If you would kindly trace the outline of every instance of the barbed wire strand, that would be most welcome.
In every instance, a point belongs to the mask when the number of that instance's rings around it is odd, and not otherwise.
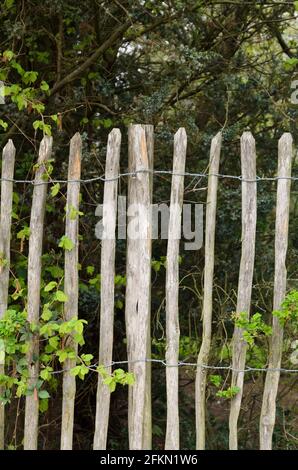
[[[52,184],[80,183],[85,184],[101,181],[102,182],[110,182],[115,181],[123,177],[135,177],[139,174],[149,173],[155,175],[162,175],[179,176],[195,178],[207,178],[210,176],[215,176],[222,179],[226,179],[237,180],[242,182],[253,183],[264,182],[262,181],[272,182],[280,180],[287,180],[296,181],[298,180],[298,176],[285,177],[281,176],[265,177],[258,176],[254,179],[247,179],[242,177],[242,175],[232,175],[217,173],[198,173],[186,172],[182,173],[169,170],[155,170],[141,169],[136,171],[120,173],[116,176],[111,178],[105,178],[105,176],[101,176],[85,179],[52,179],[36,182],[35,180],[7,178],[0,178],[0,182],[10,182],[18,184],[30,184],[34,186]]]
[[[190,362],[182,361],[178,361],[178,363],[172,364],[168,364],[165,359],[154,359],[144,358],[146,359],[133,360],[113,361],[109,364],[101,365],[101,367],[106,368],[117,366],[133,364],[140,363],[154,363],[159,364],[166,367],[192,367],[218,371],[225,371],[241,373],[256,372],[269,372],[292,373],[298,373],[298,369],[276,368],[259,368],[246,366],[244,369],[237,369],[232,367],[232,365],[223,366],[215,365],[199,364]],[[49,374],[54,375],[60,374],[64,372],[69,372],[74,368],[63,369],[49,372]],[[86,366],[90,371],[98,373],[98,364],[93,364],[95,365]],[[37,378],[35,377],[29,377],[32,378]]]

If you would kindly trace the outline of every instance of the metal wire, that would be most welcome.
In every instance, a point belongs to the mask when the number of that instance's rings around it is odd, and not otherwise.
[[[115,181],[123,177],[135,177],[139,174],[149,173],[155,175],[162,175],[179,176],[195,178],[207,178],[210,176],[226,179],[236,180],[249,183],[256,183],[265,181],[272,182],[280,180],[286,180],[297,181],[298,177],[293,176],[289,177],[273,176],[275,177],[262,177],[258,176],[254,179],[246,179],[241,176],[216,173],[198,173],[186,172],[182,173],[169,170],[155,170],[141,169],[136,171],[120,173],[116,176],[112,178],[107,178],[100,176],[87,179],[75,179],[71,180],[53,179],[43,181],[27,180],[29,179],[19,180],[11,178],[0,178],[0,181],[24,184],[30,184],[34,186],[53,184],[57,184],[80,183],[85,184],[97,182],[110,182]],[[223,370],[240,373],[257,372],[265,372],[298,373],[298,369],[276,368],[255,368],[247,366],[243,369],[235,369],[230,365],[225,366],[201,364],[183,361],[173,364],[168,364],[166,360],[145,358],[131,361],[113,361],[109,364],[102,365],[107,368],[119,365],[124,365],[140,363],[154,363],[162,365],[166,367],[180,367],[184,366],[200,368],[218,371]],[[71,371],[71,369],[63,369],[50,372],[51,375],[59,374],[64,372]],[[90,371],[97,372],[97,364],[91,366],[87,366]]]
[[[55,179],[51,179],[44,181],[38,181],[25,179],[21,180],[10,178],[1,178],[0,181],[24,184],[30,184],[34,186],[52,184],[80,183],[85,184],[101,181],[102,182],[110,182],[115,181],[123,177],[135,177],[139,174],[149,173],[155,175],[162,175],[179,176],[195,178],[208,178],[209,176],[213,176],[224,179],[238,180],[238,181],[250,183],[256,183],[266,181],[270,181],[287,180],[296,181],[298,180],[298,176],[284,177],[280,176],[268,177],[262,177],[258,176],[254,179],[246,179],[241,176],[216,173],[198,173],[186,172],[182,173],[169,170],[155,170],[141,169],[136,171],[120,173],[116,176],[111,178],[105,178],[105,176],[99,176],[87,179],[73,179],[69,180]]]
[[[256,368],[247,366],[243,369],[236,369],[232,367],[232,365],[223,366],[215,365],[200,364],[189,362],[184,361],[180,361],[174,364],[168,364],[165,359],[156,359],[144,358],[146,359],[133,360],[113,361],[109,364],[102,365],[102,367],[106,368],[123,365],[142,363],[154,363],[159,364],[166,367],[184,367],[182,366],[201,368],[210,370],[227,371],[242,373],[255,372],[269,372],[292,373],[298,373],[298,369],[276,368]],[[54,375],[59,374],[65,372],[71,371],[71,369],[61,369],[61,370],[49,372]],[[90,371],[97,372],[97,365],[86,366]]]

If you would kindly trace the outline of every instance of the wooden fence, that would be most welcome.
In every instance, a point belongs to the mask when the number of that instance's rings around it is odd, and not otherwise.
[[[152,225],[150,207],[152,199],[152,181],[154,138],[152,126],[133,125],[129,127],[128,141],[129,174],[128,179],[128,204],[138,204],[143,206],[142,221],[138,240],[127,235],[127,258],[125,319],[129,370],[134,374],[135,382],[128,391],[128,423],[129,443],[130,449],[151,449],[152,443],[151,378],[151,348],[150,326],[151,322],[151,237]],[[187,141],[185,130],[180,128],[174,137],[174,147],[166,271],[166,363],[167,421],[165,441],[165,449],[179,449],[179,297],[179,250]],[[113,129],[108,138],[104,188],[103,236],[101,250],[101,289],[100,334],[98,362],[107,366],[108,374],[112,369],[113,354],[114,292],[117,201],[121,135],[119,129]],[[221,132],[213,138],[211,145],[205,225],[205,265],[202,318],[203,334],[197,362],[195,391],[197,449],[205,449],[205,428],[206,382],[212,335],[213,288],[216,216],[218,177],[221,148]],[[242,247],[237,300],[237,312],[250,312],[254,264],[257,206],[256,154],[254,137],[246,131],[241,137],[242,195]],[[38,323],[41,309],[40,287],[45,205],[49,185],[44,180],[47,162],[51,157],[52,137],[44,137],[40,145],[38,163],[34,184],[31,210],[28,267],[28,321]],[[65,320],[78,315],[78,217],[72,217],[71,212],[79,210],[82,143],[77,133],[70,141],[65,234],[72,242],[72,249],[65,251],[65,267],[64,290],[67,297],[64,309]],[[286,292],[286,260],[288,233],[292,151],[292,136],[286,132],[279,141],[278,154],[275,247],[274,308],[279,309]],[[0,256],[7,261],[0,266],[0,319],[4,314],[8,306],[11,218],[15,152],[14,144],[10,140],[2,151]],[[273,332],[270,344],[269,366],[266,376],[260,420],[260,449],[271,449],[282,352],[283,331],[277,319],[273,318]],[[232,372],[231,385],[239,387],[239,391],[231,401],[229,425],[230,435],[230,449],[237,449],[238,441],[237,423],[241,408],[247,345],[243,339],[241,329],[236,327],[233,335]],[[72,449],[76,380],[69,371],[76,363],[75,359],[68,359],[64,365],[61,436],[61,449]],[[97,392],[94,443],[94,449],[106,449],[109,421],[110,391],[99,373]],[[26,396],[24,435],[24,449],[38,449],[38,396]],[[29,367],[29,381],[32,386],[39,375],[38,352],[38,338],[36,334],[32,337],[27,355]],[[0,445],[4,449],[4,406],[0,405]],[[5,370],[2,364],[0,374]]]

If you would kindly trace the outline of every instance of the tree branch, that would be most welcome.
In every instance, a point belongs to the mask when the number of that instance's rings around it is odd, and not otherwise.
[[[87,60],[57,83],[54,86],[51,91],[51,96],[53,95],[62,88],[73,81],[92,65],[101,55],[115,43],[131,25],[131,21],[127,21],[114,31],[111,35],[101,46],[97,48],[94,52]]]

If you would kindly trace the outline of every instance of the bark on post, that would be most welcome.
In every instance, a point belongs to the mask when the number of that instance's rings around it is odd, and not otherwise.
[[[239,314],[245,312],[249,318],[250,311],[255,253],[256,219],[257,221],[257,194],[256,173],[256,159],[255,140],[250,132],[244,132],[241,138],[241,164],[243,181],[242,182],[242,247],[238,287],[238,291],[236,313]],[[229,446],[230,450],[237,450],[238,446],[238,439],[237,424],[240,411],[243,392],[244,372],[247,346],[242,337],[243,330],[235,326],[233,338],[232,361],[232,386],[238,387],[239,391],[231,401],[229,421]]]
[[[289,212],[290,208],[291,167],[292,165],[292,137],[290,133],[286,133],[279,139],[278,154],[278,176],[277,193],[276,218],[275,229],[275,262],[274,293],[273,310],[279,310],[286,294],[287,273],[286,266],[286,259],[288,243]],[[268,370],[266,374],[260,421],[260,450],[272,450],[272,437],[275,425],[276,409],[276,400],[280,375],[279,370]],[[279,369],[281,366],[283,339],[283,329],[277,317],[273,317],[272,334],[270,341],[270,348],[268,369]]]
[[[143,449],[150,450],[152,449],[152,413],[151,390],[151,362],[147,361],[146,366],[145,404],[144,413],[144,420],[143,443]],[[154,125],[144,125],[143,127],[145,131],[146,139],[149,172],[150,198],[150,202],[152,205],[153,195],[153,179],[154,157]],[[149,325],[147,331],[147,345],[146,358],[151,359],[151,293],[150,291],[149,304]],[[151,251],[150,256],[151,258]],[[151,278],[150,283],[151,285]]]
[[[0,319],[3,317],[7,309],[9,281],[10,253],[11,220],[12,208],[13,182],[8,180],[12,180],[14,175],[15,153],[15,148],[12,140],[9,140],[3,150],[2,156],[1,187],[1,203],[0,226]],[[5,405],[0,402],[0,450],[4,449],[5,442],[4,438],[5,424]],[[5,358],[3,360],[0,364],[0,374],[4,374],[5,368],[4,366]],[[0,388],[0,396],[2,393],[2,388]]]
[[[27,318],[30,323],[38,324],[39,320],[40,304],[41,262],[44,224],[44,219],[47,190],[47,185],[43,179],[47,171],[46,164],[50,157],[52,148],[52,138],[45,136],[41,142],[39,152],[38,164],[35,177],[31,211],[30,224],[29,249],[28,262],[28,301],[27,306],[28,314]],[[24,441],[24,450],[36,450],[38,443],[38,428],[39,406],[38,394],[36,392],[26,397],[25,412]],[[37,334],[34,334],[29,346],[27,355],[29,379],[28,386],[35,389],[35,384],[39,377],[39,363],[36,359],[39,354],[39,338]]]
[[[214,175],[219,173],[219,166],[222,136],[219,132],[212,140],[210,154],[207,201],[205,239],[205,259],[203,309],[202,313],[203,329],[202,342],[197,362],[196,385],[196,448],[201,450],[205,448],[205,422],[206,380],[207,370],[201,366],[207,364],[209,357],[211,343],[212,327],[212,302],[213,284],[214,262],[214,251],[215,239],[216,217],[217,195],[218,177]]]
[[[150,319],[151,244],[151,220],[149,167],[145,131],[140,124],[129,127],[129,172],[137,172],[136,176],[129,178],[128,195],[128,222],[127,245],[127,276],[125,316],[126,320],[127,346],[129,365],[129,370],[134,373],[135,383],[129,392],[129,409],[128,413],[129,443],[130,449],[142,449],[144,444],[144,424],[146,393],[146,362],[148,331]]]
[[[166,274],[166,361],[167,365],[166,372],[167,402],[167,419],[165,449],[171,449],[175,450],[179,449],[179,405],[178,401],[179,371],[178,367],[172,366],[177,364],[179,359],[179,340],[180,336],[179,323],[179,249],[181,234],[181,218],[183,202],[184,184],[184,177],[186,156],[187,138],[186,133],[184,128],[180,128],[175,135],[174,140],[173,174],[172,180],[170,210],[167,251]]]
[[[111,181],[106,181],[104,186],[103,209],[103,230],[101,246],[101,295],[100,318],[99,362],[99,365],[111,364],[112,360],[113,346],[114,312],[114,294],[115,272],[115,248],[116,244],[115,237],[117,210],[117,199],[118,181],[120,154],[121,134],[119,129],[113,129],[109,135],[106,158],[105,178]],[[102,450],[106,449],[110,407],[110,397],[111,393],[109,387],[103,383],[102,377],[98,373],[98,381],[96,405],[95,431],[93,448],[96,450]],[[111,374],[111,367],[107,367],[107,372]]]
[[[81,163],[82,141],[79,133],[76,133],[70,141],[70,146],[68,176],[66,212],[65,236],[73,242],[73,248],[65,251],[64,291],[67,297],[64,307],[64,316],[66,322],[75,317],[78,317],[78,291],[79,287],[78,270],[78,250],[79,206],[80,184],[81,170]],[[76,360],[68,359],[63,363],[66,370],[63,374],[63,389],[62,412],[61,439],[61,450],[71,450],[73,442],[74,409],[76,388],[76,380],[74,376],[70,374],[69,369],[73,368],[76,364]],[[77,346],[73,342],[72,346],[77,352]]]

